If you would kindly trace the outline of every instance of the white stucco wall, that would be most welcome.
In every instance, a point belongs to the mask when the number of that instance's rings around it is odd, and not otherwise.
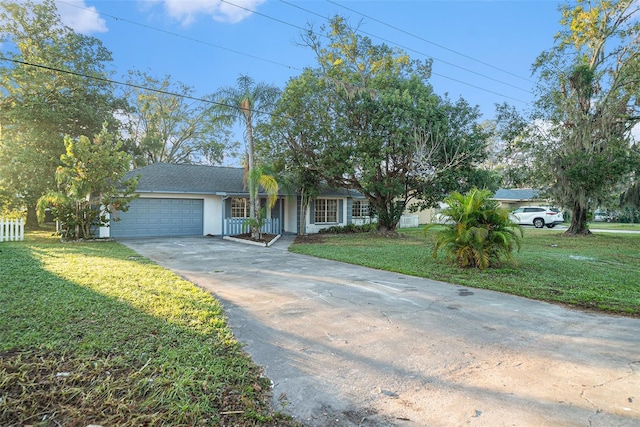
[[[338,214],[338,218],[342,217],[342,221],[337,223],[325,223],[311,224],[310,215],[311,215],[310,208],[306,214],[307,234],[313,234],[318,233],[320,230],[334,226],[343,226],[347,224],[347,198],[325,197],[327,199],[332,199],[341,201],[342,207],[342,215]],[[323,200],[323,197],[318,198]]]

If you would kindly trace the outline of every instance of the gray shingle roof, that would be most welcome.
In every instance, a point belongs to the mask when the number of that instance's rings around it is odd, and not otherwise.
[[[243,185],[244,168],[224,167],[187,164],[173,164],[159,163],[150,165],[130,171],[126,174],[125,179],[140,176],[136,191],[142,193],[154,192],[159,193],[212,194],[248,195],[248,191]],[[365,198],[362,194],[354,190],[338,189],[322,186],[319,194],[326,197],[342,197]],[[278,193],[286,195],[282,190]]]
[[[499,200],[519,200],[523,201],[530,200],[534,200],[539,198],[539,190],[531,189],[498,189],[492,199]]]
[[[228,193],[248,193],[243,184],[244,168],[206,166],[202,165],[157,163],[149,165],[126,173],[126,179],[140,175],[137,192],[157,192],[203,194]]]

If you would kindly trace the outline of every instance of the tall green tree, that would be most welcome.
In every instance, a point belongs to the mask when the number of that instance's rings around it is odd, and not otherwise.
[[[608,1],[577,0],[561,6],[561,29],[552,48],[539,56],[534,66],[540,78],[540,94],[537,102],[538,114],[528,128],[531,144],[531,152],[536,158],[536,170],[551,185],[550,193],[558,202],[571,211],[571,223],[566,235],[590,234],[587,224],[588,211],[631,171],[635,163],[635,155],[630,130],[640,119],[640,24],[639,4],[632,0]]]
[[[442,199],[450,191],[467,185],[475,164],[483,159],[486,135],[476,121],[479,116],[478,110],[470,106],[463,100],[454,102],[438,97],[427,82],[431,66],[430,61],[412,61],[406,53],[385,45],[376,45],[369,38],[361,36],[340,17],[334,17],[322,36],[311,30],[303,36],[303,42],[315,52],[319,66],[307,70],[288,83],[273,119],[274,137],[287,147],[293,166],[313,171],[323,181],[332,186],[356,190],[365,195],[377,213],[379,229],[394,230],[410,201],[417,199],[426,207]]]
[[[55,171],[65,150],[63,141],[65,135],[76,137],[98,133],[105,122],[113,130],[118,125],[112,113],[122,105],[114,98],[112,86],[103,80],[92,79],[108,77],[107,66],[111,60],[111,53],[95,38],[78,34],[62,24],[53,0],[35,1],[0,1],[0,39],[3,49],[0,65],[0,175],[4,192],[14,204],[27,209],[27,227],[38,227],[35,212],[37,200],[48,191],[55,189]]]
[[[42,214],[46,207],[52,206],[54,218],[60,223],[62,239],[83,239],[92,238],[95,228],[109,223],[108,213],[117,214],[117,210],[126,211],[131,200],[136,197],[133,193],[137,184],[137,179],[122,180],[129,169],[131,157],[123,151],[123,144],[112,136],[105,127],[93,140],[83,135],[76,139],[67,136],[64,140],[66,151],[60,158],[62,164],[56,169],[57,190],[49,192],[40,198],[38,206]]]
[[[223,106],[222,111],[233,118],[243,126],[244,130],[245,145],[248,174],[248,183],[250,199],[250,215],[253,224],[260,223],[260,200],[257,195],[262,181],[266,185],[262,187],[270,194],[277,194],[278,188],[275,179],[270,179],[262,173],[263,169],[256,161],[256,154],[254,132],[257,125],[268,117],[268,113],[272,111],[281,92],[278,87],[261,82],[257,83],[250,77],[242,74],[237,80],[237,86],[221,88],[218,92],[216,98]],[[252,237],[258,239],[261,231],[254,225],[251,230]]]
[[[213,103],[194,99],[194,89],[180,82],[172,82],[170,75],[159,79],[142,72],[131,72],[128,81],[130,85],[126,95],[129,107],[124,122],[125,131],[127,136],[127,150],[133,154],[134,166],[139,167],[152,163],[193,163],[216,164],[221,163],[229,143],[229,118],[218,113]]]

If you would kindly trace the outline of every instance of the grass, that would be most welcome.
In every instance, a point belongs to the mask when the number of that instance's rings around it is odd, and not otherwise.
[[[24,242],[0,242],[0,426],[85,426],[89,424],[152,426],[292,426],[294,421],[270,409],[270,384],[232,335],[221,306],[210,294],[115,242],[77,243],[62,244],[48,233],[27,233]]]
[[[294,244],[289,248],[293,252],[325,258],[477,288],[489,289],[539,300],[557,303],[604,312],[640,317],[640,234],[597,233],[589,237],[564,237],[561,232],[554,230],[526,228],[522,249],[514,255],[518,264],[507,264],[482,271],[475,269],[462,269],[451,265],[441,253],[436,260],[432,256],[434,231],[423,237],[421,228],[402,230],[402,237],[393,238],[370,234],[334,235],[325,237],[323,243],[311,244]]]
[[[599,229],[616,230],[627,230],[640,231],[640,224],[636,223],[619,223],[597,222],[593,222],[589,224],[589,228],[595,230]]]

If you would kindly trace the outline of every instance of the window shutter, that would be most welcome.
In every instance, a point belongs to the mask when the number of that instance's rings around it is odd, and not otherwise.
[[[338,221],[339,223],[343,223],[344,214],[343,210],[344,204],[344,200],[342,199],[340,199],[338,205]]]
[[[309,223],[311,224],[315,224],[315,199],[309,203],[309,208],[310,214]]]

